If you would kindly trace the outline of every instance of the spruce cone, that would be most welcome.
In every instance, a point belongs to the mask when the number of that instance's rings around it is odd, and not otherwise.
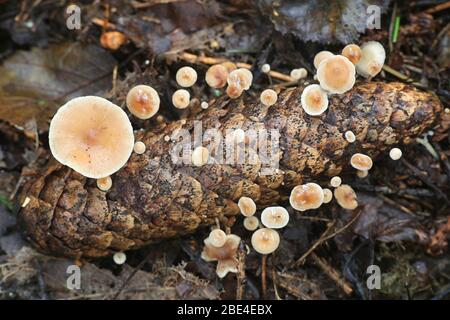
[[[301,87],[287,89],[279,94],[278,101],[274,106],[266,107],[258,101],[220,99],[207,110],[187,121],[176,121],[160,129],[136,133],[136,139],[146,143],[147,151],[141,155],[133,154],[127,165],[113,176],[113,187],[106,193],[97,188],[94,180],[86,178],[53,160],[27,183],[21,193],[19,201],[23,203],[28,196],[30,202],[18,212],[27,234],[39,250],[52,255],[98,257],[121,251],[141,247],[150,242],[191,233],[201,226],[213,223],[215,219],[234,215],[239,212],[236,202],[242,196],[250,196],[260,206],[278,203],[295,185],[335,175],[348,166],[350,157],[358,151],[373,157],[394,145],[411,143],[421,133],[432,125],[442,108],[438,99],[432,94],[421,92],[410,86],[400,83],[369,82],[357,86],[346,94],[330,96],[329,110],[320,117],[311,117],[304,113],[300,103]],[[202,120],[203,130],[220,125],[222,132],[230,128],[253,129],[257,128],[276,129],[280,132],[280,170],[270,175],[259,175],[261,163],[241,165],[210,164],[199,167],[173,164],[170,153],[175,142],[164,139],[178,129],[193,130],[194,120]],[[350,145],[343,136],[346,130],[352,130],[358,139]]]

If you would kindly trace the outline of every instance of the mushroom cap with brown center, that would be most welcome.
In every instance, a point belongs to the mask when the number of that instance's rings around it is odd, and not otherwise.
[[[373,77],[381,71],[385,61],[386,55],[385,49],[379,42],[375,41],[370,41],[365,43],[361,47],[361,57],[360,61],[356,65],[356,69],[359,74],[365,77]]]
[[[320,51],[315,55],[313,63],[315,68],[318,69],[321,62],[327,59],[328,58],[333,57],[334,55],[332,52],[328,51]]]
[[[302,93],[301,98],[301,105],[304,111],[309,115],[313,116],[317,116],[321,114],[327,110],[328,106],[328,98],[326,93],[320,86],[316,84],[312,84],[305,87]]]
[[[126,100],[127,107],[131,113],[135,116],[140,119],[149,119],[158,112],[160,105],[160,99],[158,94],[156,90],[149,86],[145,85],[137,85],[130,90],[127,95]]]
[[[283,207],[279,206],[274,206],[272,207],[268,207],[263,210],[261,214],[261,221],[262,223],[265,227],[275,229],[282,228],[288,224],[289,220],[289,214],[287,210]]]
[[[256,230],[259,226],[259,219],[255,216],[248,216],[247,218],[246,216],[243,222],[244,228],[250,231],[252,231]]]
[[[58,109],[50,124],[49,133],[49,144],[52,155],[61,163],[73,169],[86,177],[96,179],[110,176],[126,164],[133,150],[134,144],[133,128],[125,112],[118,106],[103,98],[94,96],[86,96],[73,99]]]
[[[373,165],[373,163],[372,159],[368,156],[364,154],[360,153],[355,153],[351,158],[350,162],[352,166],[356,169],[364,171],[367,171],[371,169]]]
[[[358,45],[354,44],[348,44],[342,51],[342,55],[348,58],[353,64],[357,64],[360,61],[362,54],[361,48]]]
[[[334,196],[338,203],[342,208],[351,210],[355,209],[358,205],[357,198],[356,194],[352,188],[348,185],[343,184],[334,190]]]
[[[355,82],[355,67],[351,61],[345,57],[340,55],[335,55],[335,56],[328,58],[321,62],[317,71],[317,77],[321,87],[325,90],[331,93],[338,94],[344,93],[352,88]]]
[[[261,254],[269,254],[273,252],[278,248],[280,241],[280,237],[277,231],[269,228],[261,228],[254,232],[251,238],[252,248],[253,246],[254,250]]]
[[[292,207],[296,210],[302,211],[319,208],[323,202],[324,198],[323,190],[318,184],[314,183],[306,183],[308,184],[299,185],[293,188],[291,192],[290,199],[290,203]]]
[[[214,261],[218,261],[216,271],[217,275],[221,278],[225,277],[228,272],[232,272],[236,273],[238,270],[237,250],[239,246],[241,239],[238,235],[230,234],[226,236],[226,240],[222,247],[216,247],[212,244],[210,239],[208,238],[203,241],[205,245],[203,250],[201,254],[202,259],[208,262]]]
[[[221,64],[218,64],[211,66],[207,71],[205,75],[205,80],[208,85],[213,88],[220,88],[224,87],[227,83],[227,80],[229,72],[225,66]]]
[[[245,197],[241,197],[238,201],[238,206],[242,214],[243,215],[247,217],[250,216],[254,215],[256,211],[256,205],[254,201],[251,198],[247,197],[243,196]]]

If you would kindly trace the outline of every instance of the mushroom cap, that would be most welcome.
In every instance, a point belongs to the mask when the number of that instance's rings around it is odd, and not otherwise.
[[[108,177],[105,177],[97,179],[96,183],[98,188],[103,191],[108,191],[112,186],[112,180],[110,176],[106,176]]]
[[[113,260],[115,264],[120,265],[124,264],[126,261],[127,257],[125,253],[123,252],[116,252],[113,256]]]
[[[328,51],[320,51],[315,55],[313,63],[315,68],[318,69],[321,62],[329,58],[334,56],[334,54],[332,52]]]
[[[201,146],[197,147],[196,147],[192,153],[192,164],[199,167],[204,165],[207,164],[207,163],[209,159],[209,151],[206,147]]]
[[[381,71],[385,61],[386,55],[385,49],[379,42],[375,41],[371,41],[364,43],[361,47],[361,57],[360,61],[356,65],[356,69],[359,74],[367,78],[372,77],[376,75]]]
[[[227,80],[228,85],[233,85],[239,88],[244,90],[248,90],[252,84],[253,78],[251,71],[245,68],[240,68],[235,70],[234,70],[229,73]]]
[[[324,188],[323,191],[324,195],[324,199],[323,201],[324,203],[328,203],[331,202],[333,195],[332,191],[330,189],[326,188]]]
[[[356,137],[354,133],[353,132],[349,130],[350,131],[346,131],[344,135],[345,135],[345,139],[350,143],[352,143],[356,141]]]
[[[256,230],[259,226],[259,219],[255,216],[254,216],[245,217],[245,218],[243,222],[244,228],[247,230],[252,231]]]
[[[146,151],[146,147],[144,143],[142,141],[138,141],[134,144],[134,148],[133,149],[136,154],[142,154]]]
[[[342,180],[339,176],[335,176],[330,179],[330,185],[335,188],[341,185],[342,181]]]
[[[227,80],[229,73],[228,69],[223,65],[221,64],[217,64],[212,66],[207,70],[207,71],[205,75],[205,80],[208,85],[213,88],[220,88],[224,87],[227,83]]]
[[[274,90],[270,89],[266,89],[261,93],[260,98],[261,102],[265,105],[267,106],[271,106],[275,104],[277,102],[278,96],[276,92]]]
[[[266,64],[268,63],[264,64],[263,64],[261,68],[261,71],[264,73],[269,73],[271,69],[270,64]]]
[[[355,83],[355,67],[351,61],[345,57],[340,55],[336,55],[326,59],[321,62],[317,71],[317,77],[321,87],[325,90],[331,93],[340,94],[344,93],[352,88]]]
[[[391,159],[397,161],[395,160],[399,160],[402,156],[402,152],[401,149],[397,148],[392,148],[389,153],[389,155]]]
[[[306,77],[307,75],[307,70],[304,68],[297,68],[299,69],[295,69],[291,70],[290,75],[294,80],[299,80]]]
[[[251,198],[247,197],[241,197],[238,201],[238,207],[239,207],[242,214],[243,215],[247,217],[250,216],[254,215],[256,211],[256,205],[254,201]]]
[[[346,46],[345,46],[343,50],[342,51],[342,55],[348,58],[353,64],[357,64],[360,61],[362,54],[361,48],[358,45],[354,44],[350,44]]]
[[[352,167],[359,170],[366,171],[370,170],[372,168],[373,164],[373,163],[372,159],[368,156],[364,154],[360,153],[356,153],[351,157],[350,162]]]
[[[229,272],[234,272],[235,274],[238,270],[237,250],[239,246],[241,240],[239,236],[232,234],[226,235],[226,240],[223,246],[219,247],[212,246],[209,236],[204,242],[205,246],[201,254],[201,258],[207,262],[214,261],[218,261],[216,272],[219,277],[222,278]]]
[[[241,95],[244,90],[239,86],[232,84],[230,86],[229,84],[226,90],[227,95],[232,99],[235,99],[241,96]]]
[[[133,150],[134,144],[133,128],[125,112],[118,106],[103,98],[94,96],[74,98],[58,109],[50,124],[49,131],[49,144],[52,155],[61,163],[73,169],[86,177],[98,179],[109,176],[116,172],[126,164]]]
[[[262,228],[255,231],[252,235],[251,240],[252,246],[254,250],[261,254],[269,254],[275,251],[278,247],[280,242],[280,238],[278,232],[272,229],[268,228]]]
[[[271,206],[273,207],[268,207],[263,210],[261,214],[261,221],[262,223],[265,227],[275,229],[282,228],[288,224],[289,220],[289,214],[287,210],[283,207],[279,206]]]
[[[144,120],[150,118],[158,112],[160,105],[160,99],[158,94],[156,90],[149,86],[145,85],[137,85],[130,90],[127,95],[126,100],[127,107],[132,114],[138,118]]]
[[[179,69],[176,74],[176,81],[180,86],[185,87],[190,87],[196,83],[197,79],[197,72],[192,67],[186,66]]]
[[[172,102],[175,107],[179,109],[184,109],[188,107],[190,102],[190,92],[184,89],[179,89],[174,92],[172,96]]]
[[[304,111],[308,114],[312,116],[317,116],[321,114],[327,110],[328,106],[328,97],[326,93],[319,85],[315,84],[311,84],[304,88],[301,97],[301,105]]]
[[[210,243],[214,246],[217,247],[222,247],[225,243],[227,239],[227,235],[226,234],[223,230],[219,229],[215,229],[211,231],[208,238]]]
[[[356,193],[354,191],[349,185],[343,184],[334,190],[334,196],[336,199],[338,203],[342,208],[351,210],[355,209],[358,205]]]
[[[292,207],[296,210],[302,211],[319,208],[323,202],[324,196],[322,188],[318,184],[314,183],[306,183],[308,184],[299,185],[293,188],[291,192],[290,198],[289,200]]]

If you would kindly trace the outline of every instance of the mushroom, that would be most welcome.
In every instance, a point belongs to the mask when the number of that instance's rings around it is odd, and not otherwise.
[[[318,69],[321,62],[329,58],[334,56],[334,54],[329,51],[321,51],[315,55],[313,62],[315,68]]]
[[[208,85],[213,88],[220,88],[224,87],[227,83],[227,80],[229,73],[228,69],[222,64],[218,64],[211,66],[207,71],[205,75],[205,80]]]
[[[214,261],[218,261],[216,269],[216,274],[221,278],[225,277],[229,272],[235,273],[238,272],[238,266],[237,251],[239,244],[241,240],[239,236],[232,234],[228,234],[226,238],[224,245],[220,247],[216,247],[212,245],[210,239],[208,238],[204,240],[205,246],[201,254],[202,259],[208,262]]]
[[[148,119],[155,115],[158,111],[160,106],[160,99],[158,94],[156,90],[149,86],[145,85],[137,85],[130,90],[127,95],[126,100],[127,107],[132,114],[138,118],[143,120]]]
[[[274,90],[270,89],[267,89],[263,91],[260,96],[260,99],[263,104],[267,106],[271,106],[275,104],[277,101],[278,96],[276,92]]]
[[[172,96],[172,102],[175,107],[179,109],[184,109],[188,107],[189,106],[190,98],[190,92],[184,89],[180,89],[176,91],[175,91]]]
[[[91,96],[74,98],[58,109],[50,124],[49,131],[49,144],[51,152],[55,159],[86,177],[96,179],[110,176],[126,164],[133,150],[134,142],[133,128],[125,112],[118,106],[101,97]]]
[[[228,70],[228,74],[229,73],[237,69],[237,67],[233,62],[229,61],[224,61],[226,62],[222,62],[221,65],[222,65]]]
[[[113,255],[113,260],[115,264],[120,265],[124,264],[125,263],[127,258],[125,253],[123,252],[118,252]]]
[[[328,106],[328,98],[326,93],[320,86],[316,84],[312,84],[305,87],[302,93],[301,98],[301,105],[304,111],[309,115],[313,116],[317,116],[321,114],[327,110]]]
[[[204,101],[202,102],[201,103],[201,108],[203,109],[207,109],[209,106],[208,102]]]
[[[229,73],[227,80],[228,85],[233,85],[240,89],[247,90],[249,89],[252,83],[253,77],[252,73],[247,69],[243,68],[239,68]]]
[[[244,90],[238,86],[232,84],[228,86],[226,90],[227,95],[232,99],[235,99],[241,96],[241,95]]]
[[[332,57],[328,58],[321,62],[317,71],[317,77],[321,87],[325,90],[331,93],[336,94],[340,94],[344,93],[352,88],[355,82],[355,66],[345,56],[337,55]]]
[[[196,148],[195,148],[192,154],[192,162],[194,165],[199,167],[204,165],[207,164],[207,163],[209,159],[209,150],[205,147],[200,146]]]
[[[330,189],[326,188],[323,189],[324,197],[323,203],[326,203],[324,204],[331,202],[333,195],[332,191]]]
[[[332,177],[330,181],[330,185],[335,188],[341,185],[342,181],[340,177],[339,176],[335,176],[333,177]]]
[[[267,74],[268,73],[270,72],[271,68],[269,64],[263,64],[261,68],[261,70],[262,72]]]
[[[375,41],[371,41],[364,43],[361,47],[361,57],[360,61],[356,65],[356,69],[359,74],[367,78],[369,77],[373,77],[381,71],[385,61],[386,55],[385,49],[379,42]]]
[[[296,210],[302,211],[319,208],[323,202],[324,196],[322,188],[318,184],[314,183],[306,183],[308,184],[299,185],[293,188],[291,192],[289,201],[292,207]]]
[[[222,247],[225,243],[227,239],[227,235],[226,234],[223,230],[219,229],[215,229],[211,231],[208,238],[210,243],[215,247]]]
[[[264,254],[269,254],[275,251],[279,247],[280,239],[278,232],[272,229],[268,228],[261,228],[253,233],[251,239],[252,246],[257,253]]]
[[[134,152],[138,154],[142,154],[146,151],[146,147],[144,143],[140,141],[139,141],[134,144],[134,149],[133,147]]]
[[[256,230],[259,226],[259,221],[257,217],[255,216],[248,216],[247,218],[246,216],[243,222],[244,228],[247,230],[252,231]]]
[[[283,207],[279,206],[271,206],[273,207],[268,207],[263,210],[261,214],[261,221],[264,226],[268,228],[276,229],[285,227],[288,224],[289,220],[289,214],[287,210]]]
[[[361,153],[356,153],[351,157],[350,162],[352,167],[359,170],[367,171],[371,169],[373,165],[372,159],[368,156]]]
[[[299,80],[303,78],[307,77],[307,70],[304,68],[297,68],[299,69],[294,69],[290,72],[290,76],[295,80]]]
[[[241,197],[238,201],[238,206],[240,210],[241,214],[247,217],[254,215],[256,211],[256,205],[254,201],[251,198],[247,197]]]
[[[126,37],[123,33],[116,31],[110,31],[102,34],[100,38],[100,43],[102,47],[112,50],[116,50],[126,42]]]
[[[344,135],[346,140],[350,143],[352,143],[356,141],[356,137],[354,133],[351,131],[346,131]]]
[[[392,148],[389,153],[389,155],[391,159],[397,161],[395,160],[399,160],[402,156],[402,152],[401,149],[397,148]]]
[[[334,196],[336,199],[338,203],[342,208],[352,210],[356,208],[358,206],[356,193],[354,191],[349,185],[343,184],[334,190]]]
[[[176,74],[176,81],[180,86],[185,87],[190,87],[194,85],[197,80],[197,73],[192,67],[186,66],[179,69]]]
[[[108,191],[112,186],[112,180],[110,176],[106,176],[108,177],[105,177],[97,179],[96,183],[98,188],[103,191]]]
[[[354,44],[350,44],[346,46],[345,46],[343,50],[342,51],[342,55],[348,58],[352,63],[356,65],[360,60],[362,55],[361,49],[358,45]]]

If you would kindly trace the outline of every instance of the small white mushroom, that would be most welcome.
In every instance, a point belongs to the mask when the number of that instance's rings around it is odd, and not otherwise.
[[[125,253],[123,252],[118,252],[113,255],[113,260],[115,264],[120,265],[124,264],[125,263],[127,258]]]
[[[395,160],[399,160],[402,156],[402,152],[401,149],[397,148],[392,148],[389,153],[391,159],[397,161]]]
[[[346,92],[354,86],[356,78],[355,67],[352,62],[345,57],[340,55],[336,55],[321,62],[317,71],[317,76],[321,87],[325,90],[333,94],[341,94]]]
[[[217,247],[221,247],[225,244],[227,237],[226,233],[223,230],[219,229],[215,229],[211,231],[208,238],[210,243],[214,246]]]
[[[190,92],[184,89],[180,89],[176,91],[175,91],[172,96],[172,102],[175,107],[179,109],[184,109],[188,107],[190,102]]]
[[[263,64],[261,68],[261,70],[262,72],[267,74],[268,73],[270,72],[271,68],[269,64]]]
[[[263,91],[260,96],[260,99],[263,104],[267,106],[271,106],[275,104],[277,102],[278,96],[276,92],[274,90],[270,89],[267,89]]]
[[[385,49],[379,42],[375,41],[371,41],[364,43],[361,47],[361,57],[360,61],[356,65],[356,69],[359,74],[367,78],[369,77],[373,77],[381,71],[385,61],[386,55]]]
[[[289,200],[291,205],[295,210],[304,211],[311,209],[315,209],[320,207],[323,202],[324,197],[323,190],[318,184],[314,183],[306,183],[308,184],[299,185],[293,188],[291,192],[290,198]]]
[[[273,207],[268,207],[263,210],[261,214],[261,221],[262,223],[265,227],[275,229],[282,228],[288,224],[289,220],[289,214],[287,210],[283,207],[279,206],[271,206]]]
[[[197,73],[192,67],[186,66],[179,69],[176,74],[176,80],[179,85],[183,87],[190,87],[196,83],[197,79]]]
[[[261,254],[269,254],[275,251],[278,247],[280,242],[280,238],[278,232],[272,229],[266,228],[261,228],[253,233],[251,240],[252,246],[254,250]]]
[[[339,176],[336,176],[332,177],[330,181],[330,185],[335,188],[339,187],[341,185],[342,181],[342,180]]]
[[[138,154],[142,154],[146,151],[146,147],[144,143],[140,141],[139,141],[134,144],[134,149],[133,147],[134,152]]]
[[[318,69],[321,62],[329,58],[334,56],[334,54],[329,51],[321,51],[315,55],[313,63],[315,68]]]
[[[324,204],[331,202],[332,198],[333,198],[333,194],[331,190],[327,188],[325,188],[323,189],[324,197],[323,203],[326,203]]]
[[[243,223],[245,229],[249,231],[253,231],[257,229],[259,226],[259,219],[255,216],[248,216],[250,217],[245,217]]]
[[[351,210],[355,209],[358,205],[357,198],[356,194],[352,188],[348,185],[343,184],[334,190],[334,196],[338,203],[342,208]]]
[[[101,178],[100,178],[96,180],[97,186],[98,188],[103,191],[109,191],[112,186],[112,180],[110,176],[105,177]]]
[[[301,98],[301,105],[303,109],[307,114],[312,116],[316,116],[320,115],[327,110],[328,106],[328,98],[326,93],[320,86],[316,84],[312,84],[305,87],[302,93]]]
[[[373,165],[372,159],[368,156],[364,154],[360,153],[355,153],[351,158],[350,162],[352,167],[356,169],[361,170],[367,171],[371,169]]]
[[[354,133],[351,131],[346,131],[344,135],[345,135],[346,140],[350,143],[352,143],[356,141],[356,137]]]
[[[247,197],[241,197],[238,202],[238,206],[241,212],[241,214],[247,217],[254,215],[256,211],[256,205],[254,201],[251,198]]]

